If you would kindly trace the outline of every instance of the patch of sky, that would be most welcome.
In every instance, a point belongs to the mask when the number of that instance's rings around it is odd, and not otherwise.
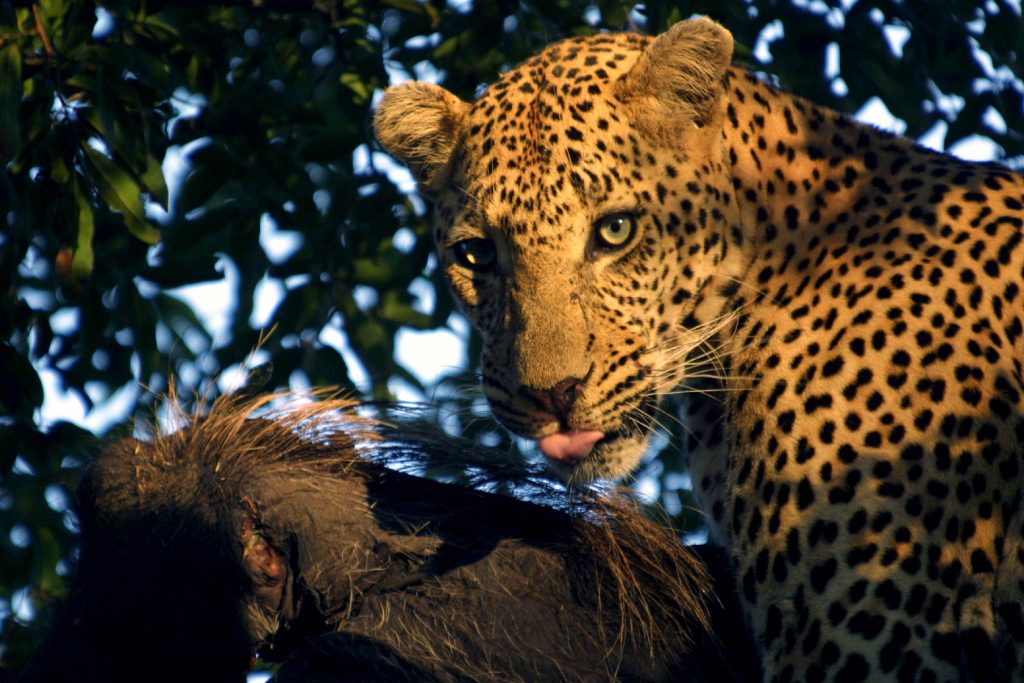
[[[415,247],[417,242],[417,238],[414,232],[407,228],[403,227],[398,229],[393,236],[392,240],[392,244],[397,251],[404,254],[408,254],[412,252]]]
[[[870,124],[887,131],[897,134],[903,134],[907,127],[906,122],[894,116],[879,97],[875,96],[868,99],[854,115],[857,120]]]
[[[963,159],[978,161],[992,160],[1000,155],[1002,149],[988,138],[980,135],[973,135],[958,141],[945,150],[945,138],[948,131],[948,124],[944,121],[938,121],[916,141],[920,144],[938,151],[944,151]],[[854,116],[861,121],[891,132],[902,135],[907,130],[906,122],[894,116],[879,97],[871,97]],[[945,96],[934,87],[938,102],[931,105],[954,118],[956,113],[963,105],[963,98]]]
[[[211,138],[203,137],[192,141],[184,145],[175,145],[168,147],[161,165],[168,191],[168,208],[174,207],[180,194],[182,184],[191,169],[188,159],[191,154],[211,143]],[[146,208],[147,214],[161,222],[165,222],[171,215],[153,202],[150,202]],[[173,126],[178,119],[174,119],[169,125]]]
[[[309,163],[304,167],[311,182],[316,185],[324,185],[329,178],[328,170],[322,164],[316,163]]]
[[[460,14],[466,14],[473,10],[473,0],[447,0],[445,5],[449,8]]]
[[[375,168],[385,174],[390,182],[395,185],[400,192],[407,195],[415,195],[417,188],[416,182],[410,171],[404,166],[396,163],[389,155],[379,152],[375,152],[372,157]],[[421,199],[419,202],[414,202],[414,207],[417,215],[424,215],[426,208]],[[415,199],[419,199],[417,194]]]
[[[47,486],[44,491],[44,497],[51,510],[58,513],[62,513],[68,510],[70,503],[70,497],[67,491],[63,486],[52,484]]]
[[[325,346],[333,349],[341,355],[347,367],[349,378],[361,392],[368,393],[371,387],[370,375],[357,356],[352,350],[346,334],[342,329],[343,319],[341,313],[335,313],[329,324],[324,326],[316,340]]]
[[[753,55],[760,63],[765,64],[771,63],[773,59],[770,49],[771,43],[783,38],[785,34],[784,25],[780,20],[775,20],[765,25],[760,32],[755,40],[753,51]]]
[[[938,111],[945,119],[950,121],[954,120],[965,105],[965,100],[962,96],[945,94],[941,91],[933,80],[929,79],[926,83],[932,97],[932,101],[925,101],[923,104],[925,111]]]
[[[832,79],[838,77],[840,73],[840,53],[838,44],[835,42],[830,42],[826,47],[825,56],[824,74],[826,78]]]
[[[104,8],[100,7],[95,10],[96,21],[93,28],[92,37],[97,40],[103,40],[112,33],[116,26],[116,20],[114,16]]]
[[[386,10],[382,16],[379,27],[375,27],[379,36],[387,38],[389,41],[398,34],[401,29],[402,23],[402,16],[397,10]]]
[[[285,281],[265,275],[257,283],[254,290],[253,308],[248,321],[249,326],[254,329],[264,329],[270,325],[275,311],[285,297],[288,289]],[[293,282],[293,286],[301,283]]]
[[[980,35],[984,32],[986,24],[986,19],[982,9],[976,9],[977,15],[975,19],[969,20],[964,22],[964,26],[972,33],[976,35]]]
[[[259,241],[260,245],[270,262],[276,265],[282,264],[294,255],[303,245],[303,237],[300,232],[280,229],[278,224],[270,214],[266,213],[260,217]]]
[[[34,620],[36,612],[36,608],[28,587],[13,591],[11,599],[10,608],[15,617],[24,622],[30,622]]]
[[[437,69],[430,61],[424,60],[413,65],[413,75],[417,81],[439,84],[443,82],[447,76],[447,72],[442,69]]]
[[[104,140],[94,135],[87,140],[87,144],[94,150],[109,158],[111,155],[109,149]],[[31,172],[37,169],[30,169],[30,178],[31,176]]]
[[[84,388],[85,393],[92,405],[91,410],[77,392],[68,390],[58,369],[38,364],[35,367],[44,391],[44,401],[40,411],[40,424],[44,430],[60,421],[67,421],[97,433],[104,433],[113,425],[122,421],[138,396],[139,388],[134,384],[128,384],[109,395],[104,386],[98,383],[87,383]],[[61,309],[51,317],[51,325],[58,334],[68,334],[78,327],[79,312],[74,309]],[[121,343],[132,341],[130,334],[126,334],[127,329],[116,332],[116,340]],[[57,366],[65,370],[76,360],[70,357]],[[99,368],[104,363],[103,358],[94,356],[93,360]],[[137,359],[133,357],[133,366],[137,368]]]
[[[449,328],[441,328],[437,330],[418,330],[403,328],[396,334],[396,356],[400,362],[408,366],[412,374],[427,388],[435,386],[442,377],[466,366],[466,337]]]
[[[369,146],[365,143],[359,145],[353,149],[352,156],[352,164],[353,172],[358,176],[362,176],[369,175],[373,170],[370,164],[371,155]]]
[[[946,151],[950,154],[969,161],[988,161],[1001,157],[1003,152],[1002,148],[989,138],[978,134],[972,134],[951,145]]]
[[[405,403],[422,403],[426,398],[422,392],[410,382],[403,378],[399,377],[393,377],[388,380],[388,391],[397,401]]]
[[[10,529],[9,536],[9,540],[12,545],[19,548],[28,548],[31,544],[31,534],[28,528],[22,524],[17,524]]]
[[[825,55],[824,74],[826,78],[830,80],[830,86],[832,90],[836,95],[841,97],[846,95],[848,91],[848,87],[840,75],[840,50],[837,42],[832,42],[826,45]]]
[[[325,68],[334,62],[336,55],[335,51],[332,47],[326,46],[320,48],[313,53],[311,60],[313,65],[318,68]]]
[[[798,9],[802,9],[817,15],[822,15],[827,13],[830,9],[828,4],[822,0],[791,0],[791,4]]]
[[[690,475],[684,472],[669,472],[663,476],[666,492],[673,492],[692,488],[692,481]],[[682,512],[682,506],[678,496],[676,494],[674,502],[666,502],[666,511],[670,514],[674,515]]]
[[[367,285],[357,285],[352,288],[352,296],[358,308],[364,312],[368,311],[377,305],[379,301],[379,295],[376,289]]]
[[[845,25],[845,12],[839,8],[830,8],[824,13],[825,23],[831,28],[837,30],[842,30]]]
[[[1024,92],[1024,81],[1014,73],[1010,66],[1002,65],[997,68],[993,64],[991,56],[981,48],[979,42],[973,37],[968,40],[972,50],[972,54],[987,80],[979,79],[973,83],[973,88],[976,92],[999,91],[1007,87],[1012,88],[1020,92]]]
[[[379,44],[382,39],[382,28],[373,24],[367,24],[365,36],[368,42],[375,44]],[[339,33],[343,33],[347,30],[343,29]],[[382,25],[385,23],[382,20]],[[388,19],[386,15],[385,20]]]
[[[414,36],[405,41],[405,48],[412,50],[423,50],[429,48],[437,47],[441,43],[442,35],[438,32],[430,34]]]
[[[307,49],[311,49],[318,45],[320,39],[317,32],[310,29],[305,29],[300,35],[300,44]]]
[[[241,67],[244,62],[243,58],[235,56],[231,58],[228,64],[229,70],[225,78],[226,82],[230,85],[235,85],[236,80],[235,75],[235,71]]]
[[[140,276],[136,276],[131,279],[139,294],[143,299],[150,300],[155,299],[161,293],[161,289],[157,285],[146,279]]]
[[[664,464],[653,456],[661,451],[669,443],[666,435],[660,431],[656,431],[653,436],[642,466],[632,486],[637,496],[644,504],[651,505],[657,502],[661,497],[662,491],[660,481],[660,476],[664,470]]]
[[[222,369],[216,379],[217,388],[224,393],[235,391],[245,386],[252,370],[270,360],[270,354],[263,350],[258,349],[251,352],[246,360],[242,363],[234,364]]]
[[[186,302],[191,306],[212,336],[214,347],[222,346],[226,341],[230,324],[236,304],[231,293],[236,291],[240,277],[237,266],[229,259],[220,255],[215,262],[214,269],[222,274],[222,279],[186,285],[166,291],[168,293]]]
[[[313,192],[312,199],[314,204],[321,215],[326,215],[330,208],[332,197],[331,193],[327,190],[323,189],[318,189]],[[364,185],[359,188],[358,193],[362,196],[367,196],[376,193],[376,183],[369,185]]]
[[[910,37],[910,31],[907,27],[896,24],[884,24],[882,28],[883,35],[893,56],[899,59],[903,58],[903,50],[906,43]]]
[[[48,310],[52,308],[56,300],[52,292],[44,290],[27,287],[22,287],[19,291],[19,296],[30,306],[36,310]]]
[[[983,113],[982,117],[982,121],[989,129],[998,134],[1006,134],[1008,129],[1005,121],[1001,114],[992,107],[988,107]]]

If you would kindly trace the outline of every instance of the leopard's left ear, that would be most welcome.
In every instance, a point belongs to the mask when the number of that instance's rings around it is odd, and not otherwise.
[[[724,79],[733,54],[733,39],[729,31],[708,18],[702,17],[679,22],[649,44],[632,68],[616,83],[615,96],[629,107],[634,122],[655,136],[677,132],[680,126],[704,126],[709,124],[719,110],[718,104],[724,92]],[[674,131],[665,130],[668,124]]]
[[[429,197],[436,195],[447,183],[452,159],[462,134],[463,121],[470,106],[442,87],[433,84],[420,82],[409,82],[388,88],[376,112],[374,126],[377,138],[385,149],[408,166],[419,183],[421,191]]]

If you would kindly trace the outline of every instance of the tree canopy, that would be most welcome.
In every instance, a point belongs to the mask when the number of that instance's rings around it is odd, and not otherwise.
[[[129,406],[107,432],[130,433],[130,418],[157,409],[158,395],[174,383],[182,393],[215,395],[227,386],[217,378],[231,368],[249,368],[251,388],[262,390],[329,385],[387,400],[397,379],[424,392],[450,429],[511,448],[507,435],[479,415],[479,393],[472,390],[478,345],[470,340],[469,366],[448,372],[437,387],[425,387],[395,350],[398,331],[442,329],[456,311],[433,265],[429,210],[373,142],[370,121],[374,99],[389,83],[408,78],[434,79],[468,100],[506,68],[557,38],[608,30],[658,31],[693,14],[707,14],[726,25],[737,38],[737,57],[795,93],[852,114],[876,99],[905,124],[905,135],[936,140],[948,147],[981,134],[1010,166],[1024,166],[1021,6],[1019,0],[733,0],[624,3],[607,0],[555,0],[543,3],[422,0],[232,0],[190,3],[161,0],[22,0],[0,3],[0,205],[0,272],[6,293],[0,301],[0,662],[17,667],[31,645],[34,609],[63,594],[75,547],[74,520],[67,507],[82,465],[95,451],[99,435],[43,409],[45,378],[94,409],[120,394]],[[688,505],[677,451],[669,446],[652,469],[669,512],[685,515]],[[179,288],[213,280],[231,285],[220,334]],[[270,285],[282,294],[268,315],[256,310],[257,290]],[[272,249],[269,234],[290,236],[290,249]],[[176,171],[166,160],[184,158]]]

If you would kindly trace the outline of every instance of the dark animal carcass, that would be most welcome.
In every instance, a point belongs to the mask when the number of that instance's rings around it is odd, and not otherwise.
[[[51,637],[22,678],[27,681],[242,681],[258,656],[283,661],[279,681],[598,681],[757,680],[757,662],[735,609],[724,559],[712,550],[683,548],[671,532],[652,522],[622,499],[570,496],[545,485],[520,466],[505,464],[458,440],[364,422],[338,401],[323,401],[252,417],[263,405],[222,400],[174,433],[114,442],[90,465],[78,496],[82,544],[76,584]],[[384,466],[381,462],[426,462],[469,465],[477,478],[545,498],[556,507],[418,477]]]

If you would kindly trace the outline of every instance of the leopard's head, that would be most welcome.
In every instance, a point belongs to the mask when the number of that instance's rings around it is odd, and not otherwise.
[[[562,477],[583,480],[624,476],[639,463],[659,418],[660,399],[687,376],[687,362],[715,324],[741,237],[722,142],[726,82],[733,44],[729,32],[706,18],[681,22],[656,39],[628,34],[575,38],[556,43],[505,75],[471,105],[432,83],[407,83],[388,89],[377,111],[375,125],[381,145],[411,168],[423,193],[435,202],[435,235],[442,267],[458,302],[484,340],[482,386],[497,418],[514,433],[535,440]]]

